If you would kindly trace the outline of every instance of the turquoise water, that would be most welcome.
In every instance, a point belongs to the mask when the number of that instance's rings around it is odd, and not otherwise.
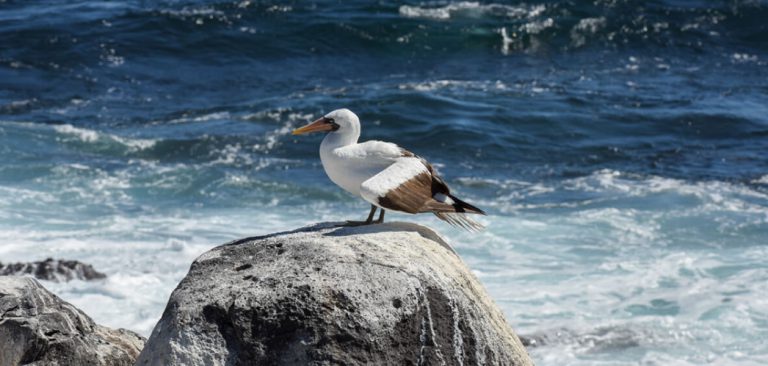
[[[539,365],[756,365],[768,363],[768,264],[768,52],[767,3],[666,1],[480,2],[224,2],[202,1],[144,2],[0,2],[0,239],[0,262],[29,261],[51,257],[82,260],[109,274],[105,282],[45,284],[104,324],[149,334],[171,292],[197,254],[231,239],[291,229],[316,222],[364,218],[368,205],[345,194],[325,177],[317,155],[321,136],[293,137],[289,131],[331,110],[347,106],[362,118],[364,139],[391,140],[432,161],[458,195],[486,210],[487,230],[477,235],[459,231],[428,216],[387,215],[389,220],[409,220],[431,226],[447,237],[489,290],[518,332],[540,341],[530,352]]]

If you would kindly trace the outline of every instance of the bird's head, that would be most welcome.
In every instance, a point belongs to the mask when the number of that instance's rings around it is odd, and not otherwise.
[[[294,130],[291,134],[296,135],[314,132],[327,132],[344,134],[355,133],[359,135],[360,125],[358,116],[346,108],[335,110],[309,124]]]

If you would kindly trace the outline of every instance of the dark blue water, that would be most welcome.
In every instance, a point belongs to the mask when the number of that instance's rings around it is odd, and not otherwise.
[[[542,1],[529,3],[344,1],[344,2],[190,1],[0,1],[0,261],[66,257],[91,262],[111,275],[105,283],[49,285],[103,323],[148,332],[159,316],[168,294],[196,255],[214,245],[241,236],[287,229],[317,221],[359,218],[367,212],[365,204],[346,195],[324,176],[317,153],[320,137],[291,137],[290,130],[334,109],[347,106],[362,118],[363,138],[393,141],[433,161],[455,191],[490,212],[484,234],[461,233],[427,217],[392,216],[397,220],[416,220],[446,233],[521,333],[545,335],[548,345],[530,350],[538,364],[759,364],[768,362],[768,305],[764,299],[768,286],[768,82],[768,1]]]

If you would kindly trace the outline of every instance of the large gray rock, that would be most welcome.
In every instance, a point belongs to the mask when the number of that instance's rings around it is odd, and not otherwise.
[[[165,311],[137,361],[137,365],[274,365],[278,364],[407,365],[532,365],[522,344],[482,286],[452,249],[433,230],[413,224],[389,223],[355,228],[340,228],[324,224],[291,232],[239,240],[216,248],[199,257],[171,296]]]
[[[81,311],[43,288],[35,279],[27,277],[0,276],[0,366],[21,365],[132,365],[143,346],[145,340],[137,334],[123,329],[115,330],[95,324],[90,318]]]

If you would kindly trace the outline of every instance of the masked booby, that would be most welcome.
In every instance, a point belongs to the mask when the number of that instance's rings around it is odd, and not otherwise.
[[[348,225],[364,225],[383,222],[385,210],[389,210],[412,214],[430,212],[449,224],[469,230],[480,230],[483,226],[470,218],[466,214],[479,214],[486,215],[484,211],[452,195],[449,188],[430,163],[409,151],[402,148],[393,143],[380,141],[368,141],[358,144],[361,128],[358,116],[347,109],[339,109],[329,113],[309,124],[293,131],[293,135],[315,132],[327,132],[320,146],[320,158],[326,174],[336,184],[353,195],[360,197],[371,204],[371,209],[366,221],[348,221]],[[377,209],[381,210],[377,220],[373,220]]]

